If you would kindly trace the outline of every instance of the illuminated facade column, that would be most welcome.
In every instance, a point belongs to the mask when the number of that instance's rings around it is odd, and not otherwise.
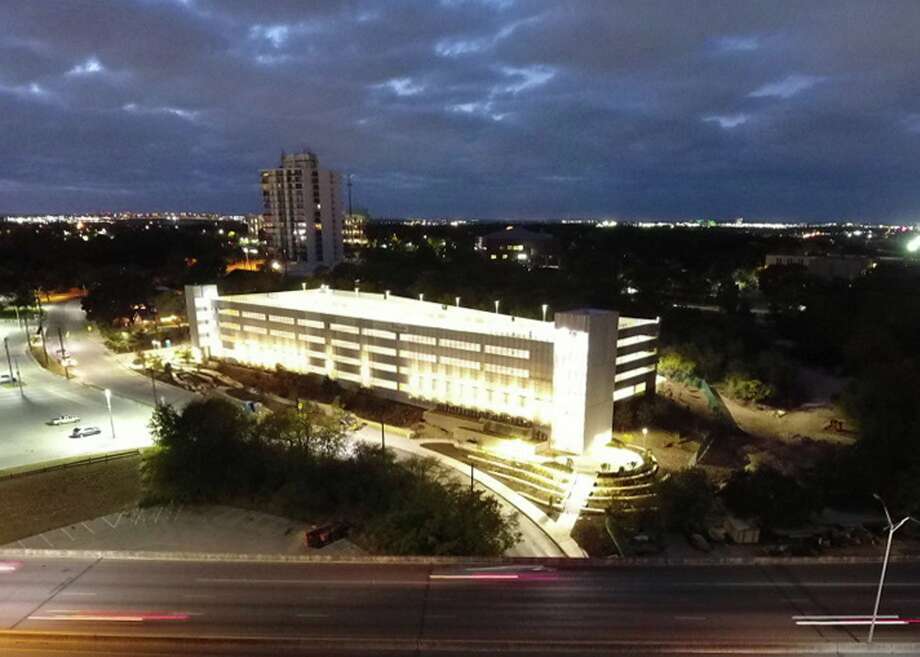
[[[221,346],[215,306],[213,300],[218,297],[218,290],[216,285],[192,285],[185,286],[186,308],[190,332],[190,340],[193,347],[200,350],[205,358],[220,356]]]
[[[553,411],[551,445],[554,449],[579,454],[596,445],[608,442],[612,435],[613,400],[618,314],[610,311],[587,309],[555,314],[555,330],[553,356]]]

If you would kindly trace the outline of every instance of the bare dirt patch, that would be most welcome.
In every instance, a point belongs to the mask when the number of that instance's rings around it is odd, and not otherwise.
[[[11,479],[0,481],[0,545],[50,530],[136,506],[140,497],[141,485],[139,471],[140,457],[130,457],[107,462],[89,464],[48,472],[24,475]]]

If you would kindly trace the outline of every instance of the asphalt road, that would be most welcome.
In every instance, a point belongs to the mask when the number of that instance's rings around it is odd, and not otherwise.
[[[62,303],[45,305],[48,349],[59,350],[58,327],[62,330],[66,350],[76,359],[78,364],[74,369],[75,379],[102,388],[110,388],[116,395],[150,405],[154,404],[152,383],[149,379],[125,367],[107,350],[98,334],[87,331],[87,323],[78,299]],[[157,383],[157,393],[159,401],[181,406],[196,398],[195,394],[175,386]]]
[[[0,339],[7,337],[11,356],[20,372],[24,387],[7,384],[0,386],[0,469],[97,452],[126,449],[150,444],[147,424],[152,408],[114,394],[112,400],[115,434],[114,440],[103,390],[66,380],[43,369],[27,354],[25,337],[16,322],[0,322]],[[97,426],[103,431],[99,435],[77,439],[68,438],[73,426]],[[64,414],[78,415],[82,420],[75,425],[50,426],[46,423],[52,418]],[[0,372],[7,372],[6,354],[0,355]]]
[[[804,654],[839,644],[856,649],[865,641],[866,626],[798,626],[795,616],[868,614],[872,609],[878,565],[740,566],[651,567],[530,571],[517,567],[350,564],[303,564],[29,559],[0,576],[0,627],[11,630],[159,637],[160,643],[144,643],[155,654],[283,654],[303,652],[337,655],[359,652],[398,654],[492,654],[514,649],[520,654],[584,654],[593,649],[604,654],[712,654]],[[920,605],[920,564],[893,564],[882,612],[913,619]],[[59,654],[147,654],[131,644],[108,643],[110,652],[84,639]],[[877,642],[920,642],[920,624],[879,627]],[[0,652],[11,655],[19,648],[0,633]],[[192,642],[190,637],[211,637],[208,644]]]

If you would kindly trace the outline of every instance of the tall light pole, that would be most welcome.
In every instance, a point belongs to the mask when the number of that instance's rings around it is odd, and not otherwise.
[[[549,304],[542,304],[541,308],[542,312],[542,319],[545,323],[547,317],[548,305]]]
[[[114,421],[113,416],[111,402],[111,390],[107,388],[104,391],[106,401],[109,415],[111,432],[113,441],[116,438],[115,433]]]
[[[495,313],[498,314],[499,312],[500,300],[495,300],[494,303],[495,309]]]
[[[887,570],[894,533],[910,520],[920,523],[920,521],[910,516],[906,516],[896,523],[894,523],[888,509],[881,497],[877,494],[872,494],[882,505],[888,524],[887,528],[888,532],[888,536],[881,574],[869,631],[868,639],[868,643],[872,644],[883,588]]]
[[[16,377],[18,384],[20,392],[21,397],[24,398],[23,384],[19,367],[18,362],[18,358],[14,356],[14,360],[16,365]]]
[[[8,362],[9,374],[11,381],[14,379],[13,367],[8,345],[8,338],[4,337],[3,341],[7,359]]]
[[[455,306],[459,308],[460,306],[460,302],[461,298],[458,296],[456,296],[455,299]]]
[[[156,386],[156,382],[154,370],[151,368],[148,370],[150,375],[155,406],[159,406],[159,400]]]
[[[385,426],[383,421],[381,421],[381,441],[382,451],[384,454],[386,449],[385,434]]]

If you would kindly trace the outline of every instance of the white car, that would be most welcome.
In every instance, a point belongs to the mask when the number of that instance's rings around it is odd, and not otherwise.
[[[72,431],[69,436],[71,438],[80,438],[94,435],[101,434],[101,429],[97,427],[75,427]]]
[[[56,417],[49,421],[49,424],[54,425],[59,425],[75,423],[81,421],[79,416],[65,414]]]
[[[18,380],[15,377],[8,374],[0,374],[0,384],[9,383],[14,383]]]

